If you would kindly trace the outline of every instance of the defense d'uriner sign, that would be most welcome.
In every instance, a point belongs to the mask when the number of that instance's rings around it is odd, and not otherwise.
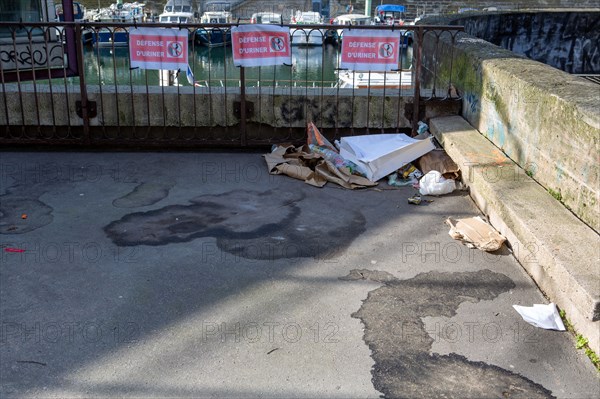
[[[132,68],[168,70],[187,70],[188,64],[188,29],[142,28],[135,28],[130,30],[129,37],[130,60]]]
[[[232,28],[232,46],[234,65],[246,67],[249,66],[259,66],[280,65],[284,64],[291,65],[291,53],[289,28],[264,24],[248,24]]]
[[[398,68],[399,58],[400,39],[401,33],[398,31],[380,31],[343,29],[342,51],[340,67],[347,69],[361,71],[390,71]]]

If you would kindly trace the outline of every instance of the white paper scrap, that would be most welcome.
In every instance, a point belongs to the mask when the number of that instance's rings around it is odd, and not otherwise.
[[[534,304],[533,307],[528,307],[516,305],[513,305],[514,309],[520,314],[523,320],[536,327],[561,331],[565,331],[565,328],[554,302],[546,305],[540,304]]]

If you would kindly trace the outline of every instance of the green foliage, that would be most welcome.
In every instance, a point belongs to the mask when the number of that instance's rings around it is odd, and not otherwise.
[[[562,202],[562,196],[560,192],[552,189],[548,188],[548,191],[550,195],[551,195],[557,200]]]
[[[576,338],[576,347],[577,349],[581,349],[587,345],[588,343],[588,339],[584,337],[580,334],[578,334]]]
[[[592,362],[596,368],[600,371],[600,357],[592,350],[589,347],[585,349],[585,353]]]
[[[566,329],[570,332],[576,335],[576,349],[583,349],[586,355],[600,373],[600,357],[589,347],[589,343],[588,339],[584,337],[580,334],[577,334],[572,325],[566,317],[566,314],[564,310],[560,309],[559,314],[564,324]]]

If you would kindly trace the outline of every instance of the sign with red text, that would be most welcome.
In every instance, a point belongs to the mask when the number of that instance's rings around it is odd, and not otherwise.
[[[392,31],[355,30],[343,29],[342,44],[340,68],[361,71],[389,71],[398,69],[400,42],[401,33]]]
[[[232,45],[234,65],[240,67],[283,65],[291,65],[291,53],[289,28],[264,24],[248,24],[232,28]]]
[[[188,33],[188,29],[144,28],[132,28],[129,35],[130,63],[132,68],[164,70],[187,70],[188,64]]]

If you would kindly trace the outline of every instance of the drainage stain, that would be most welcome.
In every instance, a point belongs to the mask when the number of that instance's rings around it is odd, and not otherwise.
[[[137,186],[129,193],[113,201],[113,206],[120,208],[132,208],[152,205],[167,197],[169,195],[169,191],[174,185],[174,183],[154,183],[142,183]]]
[[[369,280],[381,282],[383,286],[370,292],[359,310],[351,316],[361,319],[365,327],[364,339],[371,350],[375,364],[372,370],[374,387],[388,398],[413,397],[445,397],[468,398],[494,397],[525,398],[547,398],[553,396],[549,390],[520,375],[493,365],[469,360],[463,356],[456,354],[442,355],[430,353],[434,340],[426,331],[422,317],[453,317],[459,305],[465,301],[477,302],[481,300],[490,300],[515,287],[514,283],[504,275],[487,270],[475,272],[453,273],[432,272],[420,274],[410,280],[400,280],[385,272],[365,270],[353,270],[342,280]]]
[[[200,237],[215,237],[219,249],[242,258],[265,260],[298,257],[309,257],[330,258],[346,248],[356,236],[365,231],[365,217],[357,210],[348,209],[332,198],[308,198],[301,192],[261,192],[237,190],[218,195],[205,195],[193,198],[188,205],[171,205],[153,211],[132,213],[106,226],[104,230],[116,245],[123,246],[149,245],[156,246],[179,242],[188,242]],[[328,209],[335,209],[335,213],[323,211]]]

